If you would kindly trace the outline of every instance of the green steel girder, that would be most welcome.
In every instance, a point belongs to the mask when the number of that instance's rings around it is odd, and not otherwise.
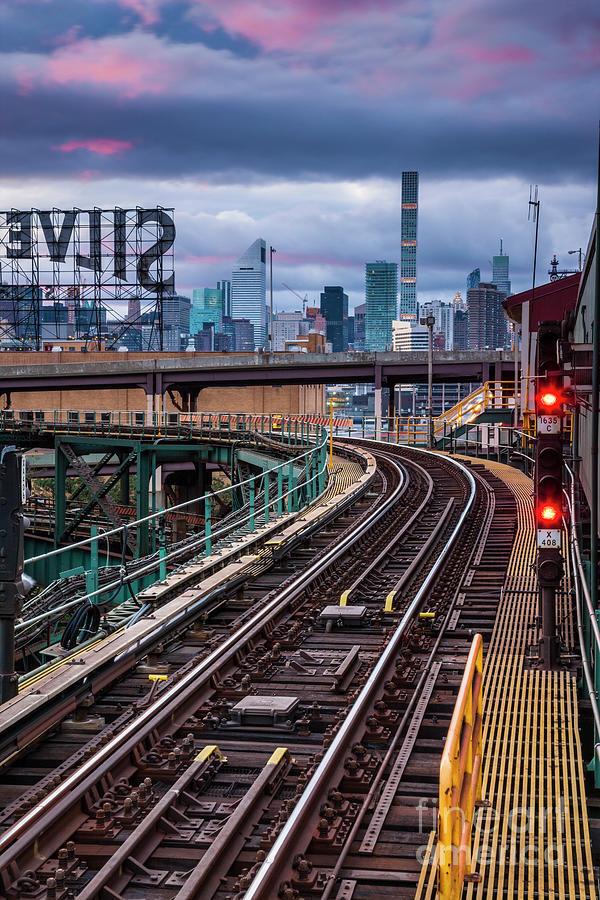
[[[128,474],[129,464],[135,459],[137,473],[136,496],[136,519],[146,518],[150,513],[158,511],[155,506],[155,493],[152,489],[156,470],[162,464],[174,461],[187,461],[210,462],[230,466],[232,445],[186,442],[164,438],[151,442],[119,438],[79,436],[66,434],[55,436],[55,546],[59,546],[59,540],[66,532],[66,477],[69,461],[61,450],[61,443],[69,443],[76,455],[118,453],[130,462],[126,465],[119,465],[120,475]],[[136,556],[144,555],[150,551],[150,525],[146,522],[137,527],[137,539]],[[89,503],[84,515],[88,514],[98,498]]]
[[[114,455],[114,451],[110,450],[96,462],[92,468],[92,474],[96,476],[100,473],[103,467],[111,460]],[[70,497],[71,501],[75,500],[84,489],[86,485],[83,483],[77,487]]]
[[[84,486],[91,492],[92,497],[65,528],[60,537],[60,542],[64,542],[75,530],[96,505],[102,506],[101,501],[111,489],[120,479],[126,468],[128,472],[131,463],[137,458],[135,452],[131,452],[120,461],[120,463],[118,467],[102,485],[99,491],[95,492],[91,484],[85,483],[76,490],[69,500],[73,500],[76,494],[80,493]],[[115,527],[120,523],[114,523]],[[109,516],[111,512],[106,512]],[[105,458],[109,454],[105,454]]]

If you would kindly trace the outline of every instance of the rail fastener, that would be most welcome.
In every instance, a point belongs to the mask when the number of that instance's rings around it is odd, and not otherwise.
[[[478,881],[481,876],[471,871],[471,831],[475,807],[486,803],[481,798],[483,696],[483,642],[481,634],[476,634],[473,639],[448,732],[440,766],[438,833],[438,867],[437,876],[439,900],[460,900],[465,881]]]

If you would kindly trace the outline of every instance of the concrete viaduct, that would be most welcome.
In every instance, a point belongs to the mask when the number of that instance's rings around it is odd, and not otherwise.
[[[102,354],[102,360],[87,360],[79,355],[62,353],[56,362],[36,363],[36,353],[22,353],[22,360],[3,366],[0,354],[0,392],[102,389],[133,387],[143,389],[147,396],[148,411],[157,409],[157,399],[171,389],[180,393],[188,411],[195,410],[199,392],[206,387],[229,387],[255,385],[370,383],[375,385],[375,413],[381,415],[381,387],[393,388],[397,384],[427,383],[427,351],[409,352],[362,352],[323,354],[289,353],[208,354],[204,356],[149,353],[142,358],[128,358],[126,353],[108,352]],[[433,378],[435,383],[514,381],[514,358],[508,351],[480,351],[436,351],[434,355]],[[391,404],[395,393],[390,390]]]

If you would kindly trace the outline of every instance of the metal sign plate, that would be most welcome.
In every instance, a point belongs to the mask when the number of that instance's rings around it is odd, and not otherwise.
[[[542,415],[537,417],[537,434],[560,434],[561,430],[561,416],[557,415]]]
[[[561,529],[555,529],[549,530],[543,529],[539,529],[537,532],[537,547],[541,549],[556,548],[560,549],[561,543]]]
[[[27,497],[27,489],[26,466],[26,457],[22,456],[20,461],[21,463],[21,502],[25,504]]]

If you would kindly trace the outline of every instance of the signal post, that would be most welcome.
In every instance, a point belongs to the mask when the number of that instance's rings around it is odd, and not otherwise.
[[[558,354],[561,331],[560,322],[541,322],[538,329],[536,399],[536,444],[534,478],[534,499],[536,526],[537,566],[540,629],[539,660],[543,668],[553,668],[559,662],[560,650],[556,627],[556,597],[561,585],[563,570],[561,543],[563,524],[563,415],[564,411],[563,376]]]
[[[27,496],[25,458],[15,447],[3,447],[0,454],[0,704],[18,695],[18,676],[15,670],[15,621],[21,610],[23,599],[33,585],[33,581],[23,572],[24,542],[24,532],[29,523],[24,514],[24,506]]]

